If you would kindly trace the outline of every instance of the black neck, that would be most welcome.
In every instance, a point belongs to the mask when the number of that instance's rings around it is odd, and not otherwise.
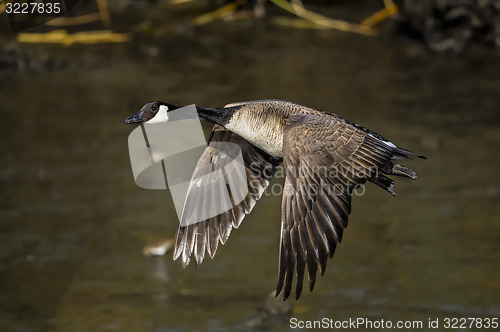
[[[232,115],[235,109],[233,108],[210,108],[200,107],[196,106],[199,117],[203,120],[207,121],[224,126],[228,122]]]

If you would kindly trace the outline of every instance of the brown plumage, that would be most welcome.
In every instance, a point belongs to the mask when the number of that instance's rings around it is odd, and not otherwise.
[[[174,259],[181,257],[183,266],[188,266],[193,255],[197,265],[203,261],[206,251],[213,259],[219,243],[225,244],[232,229],[240,225],[245,215],[250,212],[267,187],[279,164],[283,163],[286,176],[283,193],[277,295],[284,289],[284,299],[290,296],[294,274],[296,277],[296,299],[300,296],[306,271],[310,290],[314,287],[317,271],[324,274],[328,258],[332,258],[337,245],[341,241],[351,210],[352,191],[367,181],[374,183],[395,196],[394,181],[385,175],[396,175],[416,179],[415,171],[390,161],[394,159],[420,157],[409,151],[398,147],[381,136],[361,126],[351,123],[337,115],[278,100],[264,100],[230,104],[220,109],[197,108],[200,118],[215,123],[209,143],[196,166],[187,194],[175,244]],[[240,153],[245,167],[244,172],[222,173],[214,172],[223,169]],[[217,205],[226,204],[225,212],[205,218],[203,213],[221,208]],[[226,186],[214,185],[216,177],[225,176]],[[230,200],[220,200],[220,196],[225,190],[229,191]],[[143,111],[159,105],[155,102],[144,105]],[[144,112],[128,119],[140,118],[144,121]],[[233,183],[246,183],[244,191]],[[178,106],[161,103],[174,110]],[[245,197],[241,202],[234,198],[240,196]]]

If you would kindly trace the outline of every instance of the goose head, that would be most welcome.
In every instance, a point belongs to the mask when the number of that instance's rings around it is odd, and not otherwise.
[[[168,121],[168,112],[180,107],[162,102],[158,101],[153,101],[145,104],[136,114],[125,119],[124,122],[128,124],[135,123],[163,123]]]
[[[146,123],[151,124],[164,123],[169,120],[169,112],[183,108],[183,106],[178,106],[158,101],[153,101],[145,104],[136,114],[125,119],[124,122],[128,124],[135,123]],[[224,126],[229,121],[234,111],[239,107],[209,108],[196,106],[196,112],[200,119]],[[192,112],[188,112],[184,115],[184,119],[193,118]]]

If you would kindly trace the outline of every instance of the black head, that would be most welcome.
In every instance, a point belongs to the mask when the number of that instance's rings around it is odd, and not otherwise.
[[[168,118],[167,112],[176,109],[180,107],[173,105],[158,101],[153,101],[145,104],[136,114],[125,119],[124,122],[128,124],[133,123],[139,123],[151,121],[151,123],[155,123],[166,122]]]

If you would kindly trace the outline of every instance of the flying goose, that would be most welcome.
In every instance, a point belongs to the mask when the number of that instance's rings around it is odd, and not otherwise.
[[[233,227],[238,228],[245,215],[249,213],[268,185],[278,166],[283,163],[286,178],[283,191],[278,280],[276,290],[276,296],[284,289],[284,300],[291,294],[293,275],[296,274],[296,300],[301,295],[306,266],[310,291],[314,287],[318,268],[323,276],[327,263],[327,258],[332,258],[337,245],[341,240],[351,209],[352,190],[369,180],[395,196],[394,181],[385,175],[395,175],[416,179],[416,174],[413,170],[392,162],[393,159],[417,157],[426,158],[397,146],[380,135],[331,113],[280,100],[259,100],[228,104],[222,108],[196,107],[199,118],[215,124],[207,146],[197,163],[184,204],[184,208],[191,206],[191,211],[209,208],[212,202],[205,202],[202,197],[216,197],[212,189],[200,185],[199,179],[213,170],[223,167],[226,159],[221,156],[229,151],[221,151],[219,143],[229,142],[241,149],[248,188],[248,193],[240,203],[232,201],[232,208],[220,214],[201,221],[190,223],[191,214],[182,214],[175,242],[174,261],[180,257],[184,268],[188,265],[193,255],[197,266],[203,261],[206,252],[213,258],[217,249],[219,241],[224,245]],[[159,123],[168,121],[168,112],[182,107],[157,101],[147,103],[134,115],[125,119],[126,123]]]

